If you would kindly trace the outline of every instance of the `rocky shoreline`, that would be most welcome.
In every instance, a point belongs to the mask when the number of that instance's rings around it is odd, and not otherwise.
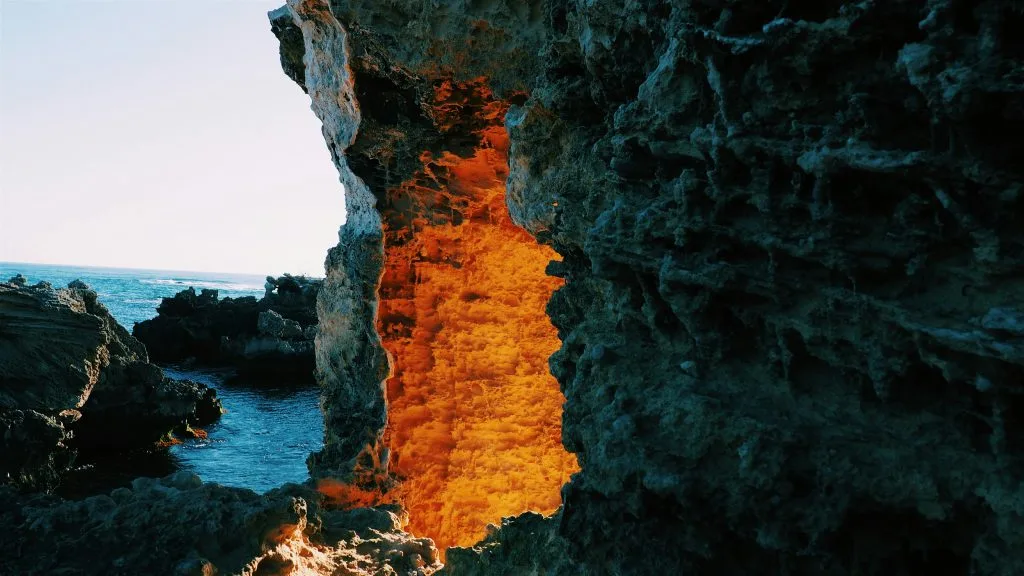
[[[53,491],[79,455],[87,459],[152,447],[175,437],[195,434],[193,427],[205,426],[217,420],[223,410],[214,390],[200,383],[167,379],[159,368],[150,363],[145,347],[123,329],[97,299],[97,293],[80,281],[72,282],[67,288],[55,289],[45,282],[30,286],[22,276],[0,283],[0,395],[0,484],[9,484],[21,490]]]
[[[279,385],[298,385],[314,383],[314,343],[317,331],[316,302],[322,281],[299,276],[285,275],[277,278],[267,277],[266,292],[263,297],[220,298],[217,290],[203,289],[198,295],[194,288],[188,288],[169,298],[164,298],[157,309],[157,317],[135,324],[132,334],[145,345],[154,361],[164,363],[187,363],[204,366],[228,366],[237,370],[239,378],[251,383],[264,382]]]

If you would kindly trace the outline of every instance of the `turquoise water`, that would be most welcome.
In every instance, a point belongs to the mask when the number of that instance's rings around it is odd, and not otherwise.
[[[172,296],[176,293],[191,286],[198,291],[203,288],[218,289],[221,297],[263,296],[265,276],[250,275],[144,270],[9,263],[0,262],[0,281],[5,281],[19,273],[27,277],[30,285],[40,281],[50,282],[55,288],[66,287],[68,283],[76,279],[81,279],[97,292],[100,300],[117,320],[131,332],[134,323],[154,317],[161,298]]]
[[[229,386],[225,383],[231,372],[176,366],[164,366],[168,377],[196,380],[216,389],[227,411],[219,422],[206,429],[210,436],[205,440],[191,440],[166,450],[111,462],[87,463],[77,478],[70,478],[64,494],[74,496],[104,491],[130,483],[131,478],[145,475],[160,476],[182,469],[194,471],[205,481],[247,488],[262,492],[286,482],[301,482],[308,479],[305,457],[322,446],[323,425],[318,403],[318,390],[314,387],[297,387],[286,381],[275,387],[252,387],[234,383]],[[188,287],[218,289],[221,297],[262,296],[265,276],[22,264],[0,262],[0,280],[4,281],[18,273],[25,275],[31,285],[43,280],[62,288],[75,279],[81,279],[97,292],[100,300],[117,320],[130,331],[134,323],[154,317],[161,298],[170,296]]]

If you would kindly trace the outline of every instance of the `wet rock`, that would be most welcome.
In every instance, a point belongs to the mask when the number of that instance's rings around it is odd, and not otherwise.
[[[1024,336],[1024,312],[1010,308],[991,308],[982,319],[981,323],[984,328],[991,330],[996,330],[1005,332],[1019,336]]]
[[[267,277],[265,296],[258,300],[253,297],[219,299],[218,291],[205,289],[197,295],[193,288],[186,289],[170,298],[164,298],[158,309],[158,317],[134,325],[133,334],[144,343],[156,362],[181,362],[193,359],[201,365],[236,367],[240,378],[247,381],[264,380],[275,384],[310,383],[313,377],[313,350],[317,322],[315,305],[322,281],[286,275],[279,278]]]
[[[62,473],[72,464],[76,453],[101,454],[150,446],[176,430],[212,422],[220,415],[221,407],[214,391],[196,382],[168,380],[156,366],[149,364],[145,348],[117,323],[86,284],[76,280],[66,289],[55,290],[45,286],[26,287],[26,282],[0,283],[0,464],[0,480],[22,489],[52,490],[57,485]]]

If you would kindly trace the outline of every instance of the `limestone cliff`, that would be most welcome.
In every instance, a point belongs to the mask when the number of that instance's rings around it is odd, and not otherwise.
[[[481,102],[465,95],[471,85],[502,108],[509,139],[506,206],[514,221],[562,257],[547,270],[565,281],[546,306],[563,344],[550,363],[565,398],[562,439],[582,468],[565,487],[557,531],[576,569],[601,574],[924,574],[1016,574],[1024,572],[1024,459],[1024,312],[1021,308],[1024,69],[1019,34],[1024,6],[1019,0],[765,1],[696,0],[479,2],[291,0],[271,16],[286,72],[308,92],[345,188],[349,219],[328,259],[328,277],[319,300],[318,368],[325,393],[327,446],[310,461],[314,474],[371,483],[388,473],[386,389],[390,364],[376,325],[388,232],[403,225],[392,191],[421,176],[425,161],[447,152],[466,159],[482,147]],[[493,536],[479,548],[479,562],[523,561],[514,537]],[[439,107],[438,89],[445,85],[464,95]],[[468,572],[473,557],[459,552],[458,563]]]
[[[0,283],[0,532],[0,575],[195,576],[225,575],[280,576],[301,574],[427,576],[441,567],[432,542],[404,533],[405,512],[394,506],[348,510],[327,510],[325,495],[310,486],[286,485],[261,495],[250,490],[204,483],[191,472],[179,472],[162,479],[136,478],[130,487],[75,500],[48,495],[79,451],[117,458],[121,449],[150,445],[171,431],[207,423],[221,413],[214,391],[194,382],[169,380],[147,360],[146,349],[113,319],[92,290],[80,282],[56,291],[44,283],[29,287],[20,277],[17,282]]]

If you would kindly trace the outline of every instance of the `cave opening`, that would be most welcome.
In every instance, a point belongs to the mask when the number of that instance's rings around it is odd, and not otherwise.
[[[548,357],[560,347],[558,336],[545,311],[548,299],[564,280],[544,274],[546,267],[558,255],[512,222],[505,200],[505,183],[509,173],[509,139],[503,123],[508,104],[493,97],[482,79],[468,83],[438,82],[434,88],[434,117],[452,119],[444,128],[457,135],[458,144],[421,153],[422,168],[400,184],[377,193],[384,231],[384,269],[378,290],[377,328],[392,369],[386,384],[388,424],[384,436],[389,471],[396,485],[387,490],[409,513],[408,532],[432,538],[442,554],[447,547],[472,545],[486,537],[487,525],[528,510],[550,515],[561,505],[560,488],[579,467],[561,443],[562,394],[548,367]],[[464,147],[466,126],[471,126],[476,145]]]

